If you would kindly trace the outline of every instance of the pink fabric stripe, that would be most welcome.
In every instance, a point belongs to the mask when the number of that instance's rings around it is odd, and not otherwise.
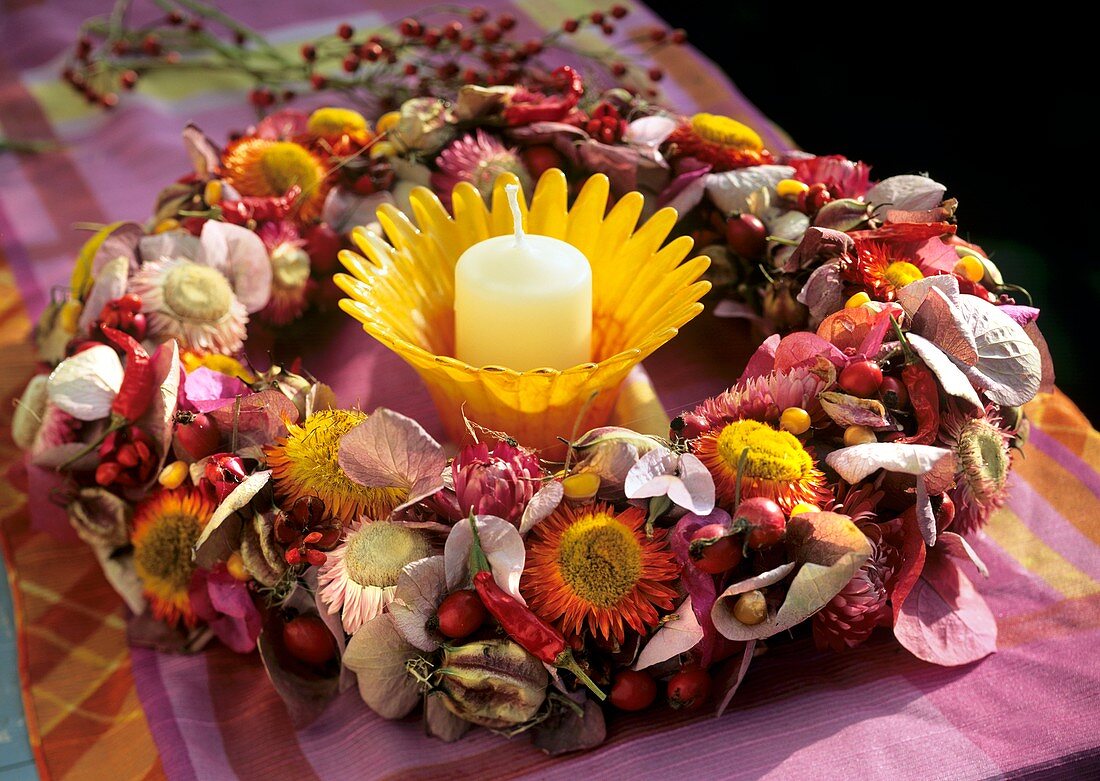
[[[1009,506],[1025,525],[1049,546],[1076,568],[1095,580],[1100,581],[1100,557],[1097,546],[1049,504],[1041,489],[1031,485],[1015,474],[1010,479],[1010,495]]]
[[[1028,444],[1037,448],[1049,456],[1089,489],[1095,495],[1100,497],[1100,474],[1089,464],[1059,441],[1039,428],[1032,426],[1029,436]]]
[[[168,777],[182,781],[198,780],[198,776],[188,754],[185,738],[159,667],[160,654],[144,648],[131,648],[130,655],[135,684],[151,732],[160,752],[162,765]]]

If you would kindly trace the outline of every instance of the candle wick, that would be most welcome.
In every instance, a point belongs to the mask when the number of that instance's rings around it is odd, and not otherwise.
[[[516,184],[507,184],[505,188],[513,218],[515,241],[516,247],[522,244],[525,236],[522,224],[522,215],[520,209],[518,197],[520,186]]]

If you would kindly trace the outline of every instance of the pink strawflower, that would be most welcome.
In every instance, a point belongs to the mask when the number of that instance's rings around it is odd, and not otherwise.
[[[821,411],[817,399],[818,394],[829,384],[830,378],[817,366],[799,366],[786,371],[777,371],[747,380],[703,402],[690,414],[700,417],[708,429],[724,425],[736,420],[749,419],[770,422],[776,422],[783,410],[792,407],[802,407],[814,418],[819,417]]]
[[[537,458],[529,452],[501,440],[491,452],[484,442],[465,447],[452,462],[451,468],[458,510],[456,520],[466,517],[472,512],[479,515],[493,515],[512,522],[518,521],[528,503],[539,487],[543,473]]]
[[[523,191],[529,191],[532,183],[530,175],[516,151],[506,147],[496,138],[478,129],[473,133],[468,133],[451,142],[438,156],[435,162],[438,170],[432,173],[432,187],[445,202],[449,203],[452,189],[461,182],[470,182],[486,200],[491,196],[493,186],[498,176],[504,173],[512,173],[518,176]]]
[[[794,178],[807,184],[824,184],[833,198],[857,198],[865,194],[871,187],[870,166],[862,162],[849,160],[841,155],[826,155],[791,161],[788,163],[796,169]]]

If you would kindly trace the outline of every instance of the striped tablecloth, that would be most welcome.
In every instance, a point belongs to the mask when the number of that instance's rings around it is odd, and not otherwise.
[[[916,779],[1048,775],[1067,765],[1079,776],[1100,773],[1100,664],[1100,438],[1070,401],[1058,393],[1032,403],[1033,435],[1013,478],[1012,498],[974,545],[990,567],[991,577],[979,584],[999,620],[1000,653],[960,670],[922,664],[884,637],[846,655],[820,654],[800,642],[781,646],[757,661],[730,711],[721,719],[663,712],[611,719],[607,745],[587,754],[552,761],[521,740],[510,742],[481,730],[452,746],[426,739],[416,723],[391,723],[375,718],[350,691],[309,728],[295,732],[255,658],[238,656],[219,647],[190,658],[126,649],[122,608],[82,545],[46,534],[44,519],[30,517],[16,485],[0,479],[0,534],[15,610],[20,680],[31,747],[42,779],[382,778],[501,777],[785,778],[808,776]],[[64,149],[31,157],[0,157],[0,466],[19,458],[8,435],[12,399],[33,369],[34,356],[24,341],[52,286],[64,281],[81,238],[72,223],[144,217],[158,188],[187,165],[177,132],[193,119],[216,138],[250,121],[237,84],[212,80],[161,78],[110,114],[92,112],[57,84],[58,56],[85,14],[107,10],[108,2],[9,0],[0,15],[0,132],[11,138],[55,141]],[[349,323],[336,323],[301,336],[308,367],[335,384],[343,401],[392,407],[434,425],[430,404],[410,371]],[[721,389],[737,374],[750,346],[733,324],[704,315],[647,364],[667,409],[676,410]],[[410,2],[334,0],[221,3],[289,45],[348,21],[365,27],[408,14]],[[775,147],[785,141],[711,64],[687,48],[661,54],[669,100],[685,111],[708,110],[730,114],[758,127]],[[597,7],[592,3],[491,0],[491,10],[510,9],[531,30]],[[656,23],[653,14],[636,5],[619,32]],[[0,779],[6,780],[4,742],[12,740],[0,720]]]

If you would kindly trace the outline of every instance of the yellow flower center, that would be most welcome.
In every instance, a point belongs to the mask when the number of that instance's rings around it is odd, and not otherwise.
[[[739,149],[751,149],[759,151],[764,146],[761,138],[754,130],[740,122],[725,116],[706,113],[694,114],[691,120],[691,128],[697,136],[706,141],[723,146]]]
[[[316,159],[302,146],[293,142],[275,142],[266,147],[260,155],[259,162],[263,177],[269,189],[270,194],[281,195],[292,186],[297,185],[307,194],[312,193],[320,183],[320,172]]]
[[[193,570],[192,549],[202,531],[202,523],[192,515],[177,512],[164,515],[149,525],[135,542],[134,563],[138,575],[149,591],[163,597],[187,591]]]
[[[273,251],[271,257],[274,284],[278,288],[296,290],[306,284],[310,273],[310,257],[302,248],[286,243],[278,245]]]
[[[896,261],[889,264],[883,274],[885,278],[893,288],[899,289],[911,283],[924,278],[923,274],[918,267],[911,263],[904,261]]]
[[[427,542],[421,534],[402,525],[384,522],[373,522],[364,525],[349,536],[345,562],[350,579],[362,586],[373,586],[382,588],[396,585],[399,574],[405,565],[426,557],[429,553]]]
[[[740,420],[727,425],[720,433],[717,439],[717,451],[724,462],[735,472],[744,451],[748,452],[743,477],[773,481],[790,482],[799,480],[813,469],[813,461],[796,437],[788,432],[776,430],[765,424],[751,420]]]
[[[970,491],[981,504],[987,504],[1003,490],[1009,469],[1010,461],[1003,436],[998,429],[982,418],[978,418],[967,423],[961,430],[956,454],[961,468],[960,471]]]
[[[332,136],[344,134],[360,134],[368,131],[368,124],[365,118],[356,111],[344,108],[328,107],[318,109],[311,114],[307,123],[307,130],[314,135],[327,136]]]
[[[226,277],[216,269],[190,261],[180,261],[171,267],[166,276],[163,286],[163,299],[165,304],[177,318],[206,322],[216,322],[228,313],[233,300],[233,291]]]
[[[609,515],[601,513],[575,522],[562,533],[559,552],[559,567],[562,578],[579,598],[592,605],[603,608],[612,608],[634,589],[642,575],[642,550],[632,530]]]
[[[285,442],[268,449],[267,454],[281,499],[291,502],[304,495],[319,497],[331,512],[348,524],[361,512],[373,519],[384,518],[407,497],[407,490],[398,488],[373,488],[354,483],[340,467],[338,459],[340,440],[347,432],[367,418],[367,414],[357,410],[330,410],[317,411],[300,425],[290,424]]]

